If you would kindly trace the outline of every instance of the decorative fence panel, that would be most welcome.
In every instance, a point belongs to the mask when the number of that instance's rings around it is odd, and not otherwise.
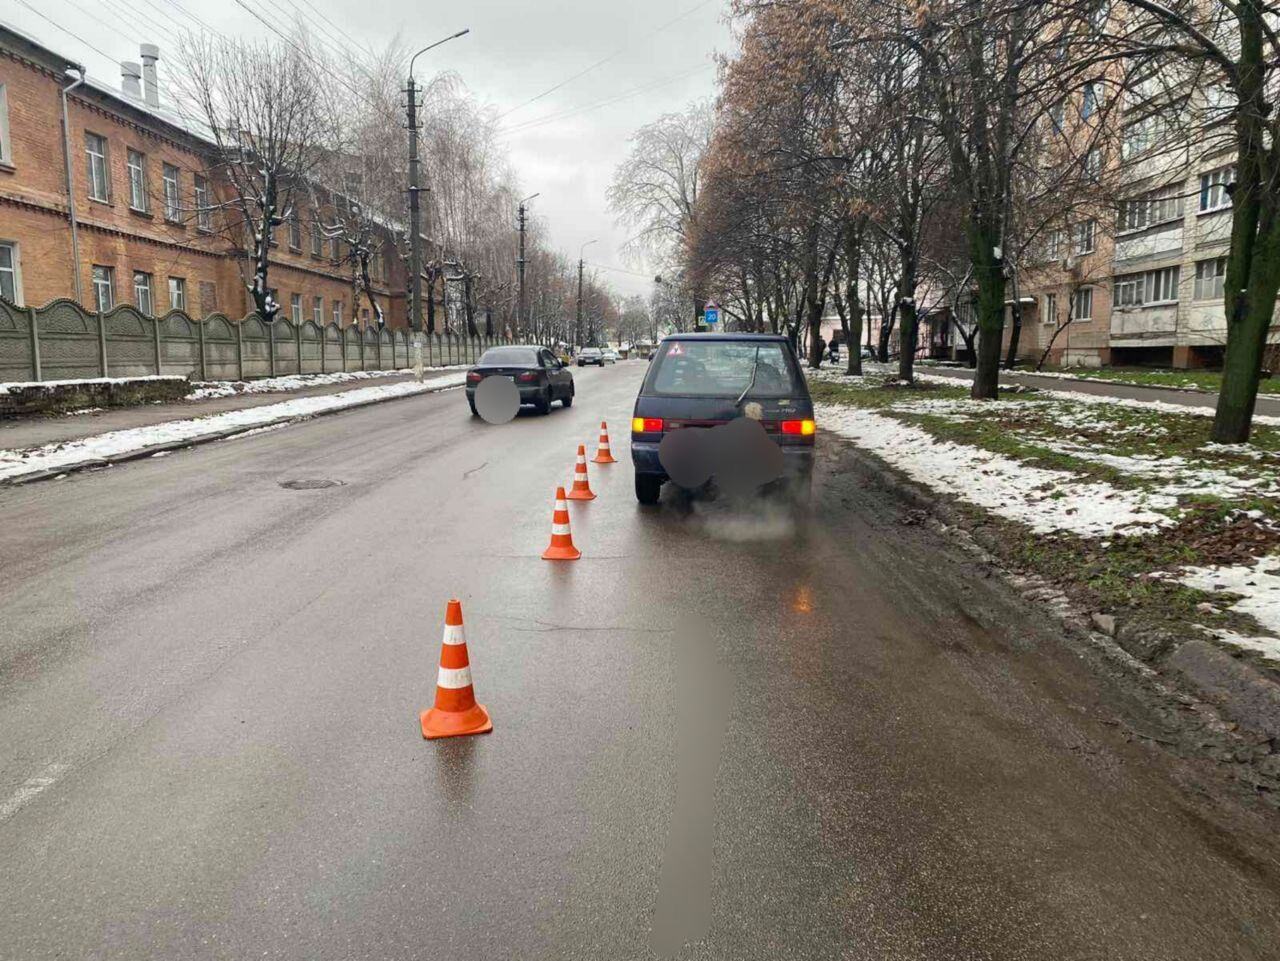
[[[452,333],[414,334],[403,329],[340,328],[330,323],[321,328],[309,320],[297,326],[282,316],[269,326],[256,312],[237,322],[217,312],[199,321],[178,310],[159,318],[147,317],[129,304],[104,312],[90,311],[70,300],[60,299],[39,308],[17,306],[0,298],[0,382],[13,382],[163,375],[187,376],[194,380],[232,380],[305,373],[368,370],[402,370],[413,365],[415,337],[421,336],[423,366],[436,367],[475,363],[489,346],[512,342],[506,338],[467,337]]]

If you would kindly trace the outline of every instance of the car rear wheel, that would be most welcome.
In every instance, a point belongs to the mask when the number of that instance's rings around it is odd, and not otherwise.
[[[474,400],[469,398],[468,402],[472,416],[475,417],[479,416],[477,408]]]
[[[645,505],[654,505],[658,503],[662,484],[662,478],[653,475],[636,473],[635,478],[635,492],[638,502]]]
[[[544,415],[550,413],[551,401],[551,393],[549,387],[535,402],[535,408],[538,413]]]
[[[568,393],[561,400],[563,408],[570,408],[574,399],[574,388],[571,386]]]

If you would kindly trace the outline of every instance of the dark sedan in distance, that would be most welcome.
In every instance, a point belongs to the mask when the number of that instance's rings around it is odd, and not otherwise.
[[[495,376],[505,377],[513,381],[519,392],[521,405],[533,405],[539,413],[547,414],[553,401],[559,400],[566,409],[574,401],[575,387],[571,371],[547,348],[534,345],[493,346],[483,354],[477,364],[467,372],[465,389],[467,400],[473,415],[478,414],[475,402],[475,389],[486,377]]]

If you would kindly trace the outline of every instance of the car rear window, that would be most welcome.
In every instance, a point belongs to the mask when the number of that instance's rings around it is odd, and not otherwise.
[[[479,366],[538,366],[537,354],[533,349],[517,347],[499,347],[488,350],[480,357]]]
[[[660,395],[738,397],[751,385],[746,397],[785,397],[802,393],[796,382],[786,345],[776,341],[677,340],[662,343],[647,377],[645,392]],[[755,367],[754,384],[751,378]]]

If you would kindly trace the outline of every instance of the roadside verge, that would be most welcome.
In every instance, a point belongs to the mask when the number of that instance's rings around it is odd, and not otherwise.
[[[1044,601],[1068,626],[1106,642],[1212,705],[1224,717],[1257,734],[1249,743],[1271,778],[1280,779],[1280,473],[1280,430],[1265,417],[1252,446],[1228,448],[1208,443],[1209,418],[1165,405],[1018,389],[993,402],[974,402],[955,384],[924,376],[916,386],[901,385],[884,370],[859,379],[824,370],[810,373],[821,433],[840,437],[873,477],[995,560],[1030,599]]]
[[[464,371],[451,371],[419,383],[411,381],[386,384],[221,412],[203,417],[182,419],[124,429],[32,448],[0,450],[0,485],[18,485],[53,478],[69,473],[152,456],[159,453],[220,440],[255,431],[275,428],[325,415],[412,396],[456,388],[466,383]]]

